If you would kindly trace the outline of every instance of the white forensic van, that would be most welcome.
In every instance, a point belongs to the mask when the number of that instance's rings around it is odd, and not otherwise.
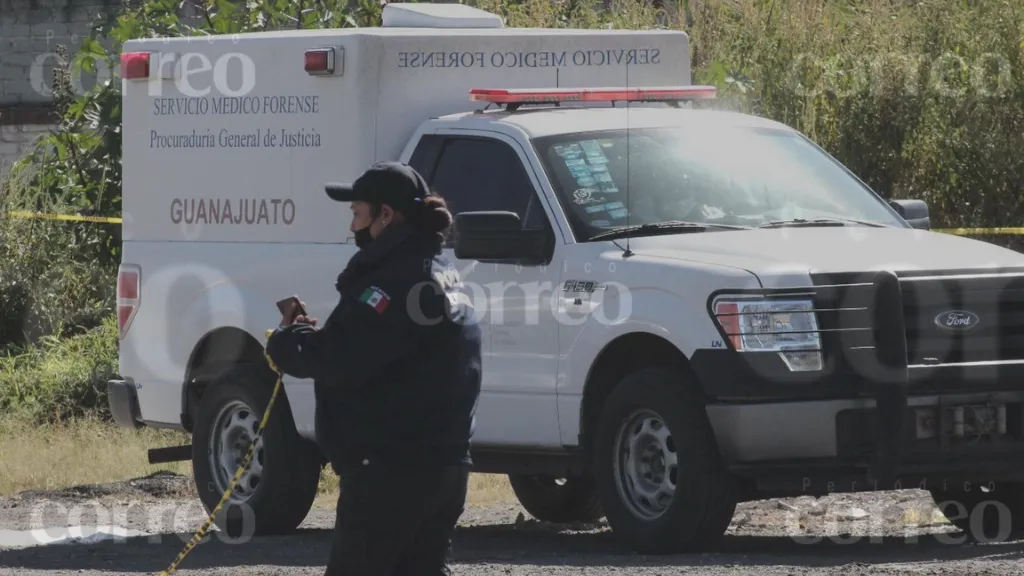
[[[642,552],[666,552],[709,548],[725,532],[738,501],[777,496],[920,487],[953,506],[946,513],[959,527],[992,530],[1024,513],[1024,255],[981,242],[930,231],[923,201],[885,201],[808,139],[778,122],[701,107],[715,90],[691,84],[688,36],[678,31],[508,29],[496,15],[456,4],[387,4],[381,28],[285,31],[204,38],[130,41],[123,50],[123,260],[117,280],[121,378],[108,384],[111,411],[120,425],[174,428],[192,434],[192,446],[151,451],[150,461],[192,460],[198,492],[208,508],[219,501],[255,433],[275,380],[262,355],[265,330],[278,324],[277,299],[297,293],[320,318],[336,305],[335,277],[356,250],[348,231],[350,211],[327,198],[325,184],[352,180],[374,161],[395,158],[412,164],[450,204],[457,219],[451,254],[485,330],[485,372],[473,453],[477,472],[507,474],[524,508],[537,518],[556,522],[607,519],[614,532]],[[324,461],[313,442],[313,383],[286,379],[284,393],[220,528],[275,533],[295,529],[309,510]]]

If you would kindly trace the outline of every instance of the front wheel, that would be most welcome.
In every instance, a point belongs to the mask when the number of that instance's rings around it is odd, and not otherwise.
[[[280,391],[263,434],[256,444],[251,462],[214,522],[230,537],[286,533],[292,531],[304,520],[316,497],[322,462],[317,445],[303,438],[297,433],[286,397]],[[271,370],[252,365],[238,365],[209,386],[200,403],[193,435],[193,466],[195,483],[201,500],[208,513],[213,511],[228,488],[254,439],[271,396],[276,376]]]
[[[689,390],[685,375],[675,369],[655,368],[637,371],[623,379],[608,397],[603,409],[594,447],[597,485],[607,519],[614,532],[632,545],[637,552],[654,554],[705,551],[717,545],[729,526],[738,499],[735,481],[720,460],[715,439],[701,399]]]

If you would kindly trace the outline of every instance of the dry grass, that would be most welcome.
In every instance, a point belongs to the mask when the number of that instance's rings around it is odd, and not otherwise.
[[[146,452],[148,448],[179,445],[185,437],[177,433],[148,429],[132,431],[95,420],[81,420],[62,425],[37,426],[14,420],[0,421],[0,495],[8,495],[30,489],[50,490],[77,485],[117,481],[150,474],[159,470],[169,470],[190,475],[190,465],[186,462],[161,465],[148,465]]]
[[[151,429],[129,430],[96,420],[80,420],[61,425],[37,426],[14,420],[0,420],[0,495],[10,495],[26,490],[50,490],[85,484],[113,482],[148,475],[160,470],[167,470],[191,476],[191,465],[188,461],[154,466],[147,463],[146,453],[149,448],[178,445],[188,442],[188,437],[178,433]],[[514,502],[515,498],[504,476],[475,474],[471,479],[468,505],[477,506],[503,502]],[[337,477],[328,470],[322,475],[318,505],[333,505],[337,487]]]

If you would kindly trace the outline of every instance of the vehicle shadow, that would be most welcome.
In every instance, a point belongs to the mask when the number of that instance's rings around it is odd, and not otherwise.
[[[481,563],[542,566],[617,567],[782,565],[827,567],[854,563],[861,564],[950,561],[971,559],[1014,560],[1024,556],[1024,540],[989,544],[959,543],[965,536],[957,531],[937,536],[877,538],[851,536],[800,540],[785,536],[726,536],[718,549],[708,553],[655,556],[639,555],[629,550],[607,531],[582,533],[557,530],[524,530],[513,524],[459,527],[453,542],[453,561],[456,565]],[[95,544],[52,545],[0,551],[0,566],[19,569],[44,570],[79,569],[114,573],[133,571],[157,573],[167,567],[191,538],[190,533],[135,537]],[[233,543],[215,533],[195,547],[177,568],[182,569],[240,568],[252,565],[299,568],[324,566],[330,545],[331,531],[324,529],[307,529],[287,536],[259,537]]]
[[[936,535],[882,538],[847,534],[833,537],[809,537],[726,535],[717,549],[703,553],[667,555],[641,555],[630,550],[609,532],[579,533],[552,531],[520,531],[513,524],[470,527],[460,530],[454,544],[454,559],[461,563],[492,562],[535,565],[643,567],[673,566],[760,565],[835,566],[853,563],[867,564],[976,559],[1009,560],[1024,557],[1024,540],[1009,540],[985,544],[974,542],[958,531]]]

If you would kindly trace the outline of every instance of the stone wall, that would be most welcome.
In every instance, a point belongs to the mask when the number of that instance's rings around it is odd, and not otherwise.
[[[13,124],[9,125],[0,125],[0,178],[7,173],[11,164],[16,160],[29,151],[32,143],[38,136],[54,128],[54,126],[45,124]]]
[[[56,47],[63,44],[72,56],[97,19],[115,12],[121,4],[116,0],[0,0],[0,175],[6,172],[6,166],[18,158],[28,145],[39,133],[51,129],[53,124],[51,83],[53,67],[57,61]],[[82,92],[92,87],[97,79],[95,74],[75,75],[73,79],[76,92]]]

